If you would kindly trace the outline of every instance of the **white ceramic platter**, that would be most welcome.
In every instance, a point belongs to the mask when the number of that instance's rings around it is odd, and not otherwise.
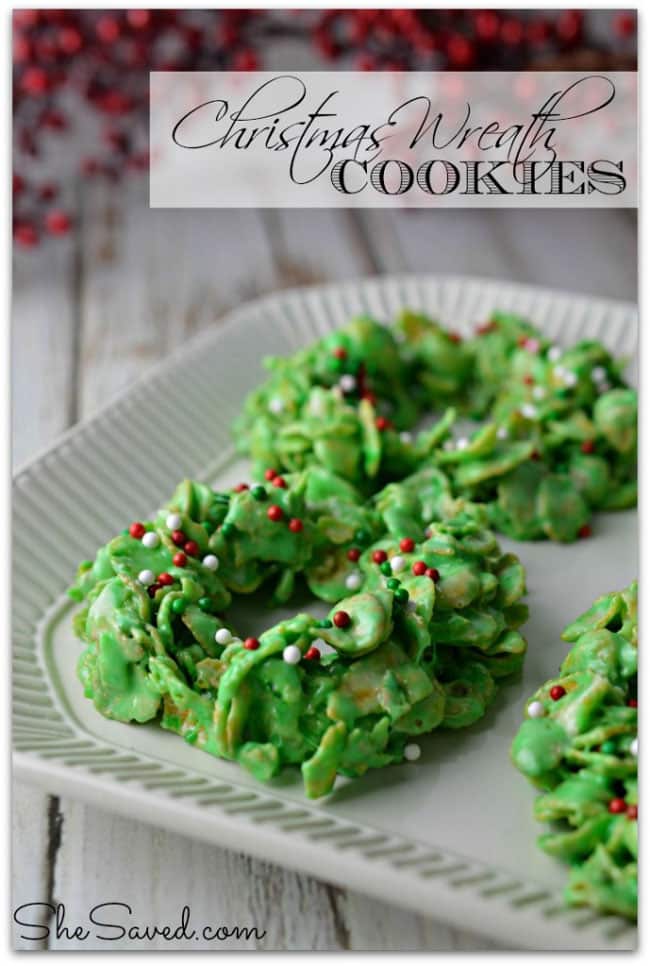
[[[234,455],[228,429],[247,392],[263,377],[259,362],[267,354],[287,354],[362,311],[386,321],[403,305],[426,310],[463,333],[497,307],[521,312],[563,344],[582,337],[599,338],[615,353],[636,357],[637,317],[633,306],[491,281],[434,277],[390,277],[283,293],[243,306],[224,323],[201,336],[86,423],[75,428],[16,476],[13,509],[13,742],[16,774],[48,788],[209,841],[255,854],[491,937],[506,947],[548,949],[628,949],[636,946],[636,930],[623,920],[565,908],[560,897],[568,870],[535,847],[538,828],[532,817],[533,791],[509,763],[508,747],[520,723],[524,699],[557,668],[567,648],[558,637],[563,626],[603,592],[625,586],[637,573],[637,520],[635,512],[598,516],[592,538],[572,545],[502,543],[519,553],[527,567],[531,618],[525,630],[530,646],[523,679],[506,687],[485,719],[460,733],[436,733],[422,741],[423,753],[419,762],[376,771],[355,782],[341,781],[328,799],[314,803],[303,799],[300,774],[285,774],[272,785],[261,786],[233,763],[216,760],[153,725],[131,726],[103,720],[84,698],[74,670],[80,647],[70,631],[71,606],[64,595],[78,563],[128,523],[156,510],[185,475],[228,486],[247,474]],[[240,630],[254,634],[282,615],[263,612],[253,602],[237,606]]]

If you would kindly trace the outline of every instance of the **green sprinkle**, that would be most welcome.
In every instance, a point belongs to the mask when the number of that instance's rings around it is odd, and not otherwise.
[[[600,748],[601,753],[609,755],[615,754],[617,750],[617,746],[615,741],[610,739],[603,742]]]
[[[215,530],[215,526],[213,522],[205,520],[201,525],[210,536]]]
[[[210,612],[212,605],[211,599],[208,597],[201,597],[198,601],[198,605],[201,610],[205,612]]]
[[[234,524],[229,522],[227,522],[222,525],[221,532],[225,538],[231,536],[235,533],[236,528]]]
[[[386,585],[388,589],[396,591],[401,585],[401,581],[393,576],[386,581]]]
[[[332,621],[328,619],[323,619],[316,622],[316,627],[324,629],[333,627]]]
[[[267,497],[267,493],[265,487],[261,485],[256,485],[251,489],[251,493],[254,499],[260,502],[266,501]]]
[[[185,739],[188,743],[193,744],[197,742],[198,736],[198,731],[194,730],[186,732],[184,736]]]
[[[354,535],[354,542],[361,544],[367,544],[370,539],[370,535],[366,530],[361,528],[356,531]]]
[[[408,592],[405,588],[401,587],[395,590],[394,596],[396,601],[400,604],[405,604],[409,601],[409,596]]]
[[[391,565],[389,561],[385,561],[380,564],[380,570],[383,575],[390,576],[392,575],[392,569]]]
[[[184,598],[180,597],[173,600],[171,604],[171,609],[173,613],[178,614],[183,614],[185,611],[187,602]]]

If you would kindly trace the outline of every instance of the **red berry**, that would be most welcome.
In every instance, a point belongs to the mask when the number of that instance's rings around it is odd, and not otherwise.
[[[38,245],[39,241],[39,236],[34,226],[28,222],[16,224],[13,231],[14,240],[20,245],[26,248],[32,248]]]
[[[426,576],[430,578],[434,583],[440,581],[440,571],[436,568],[433,567],[426,570]]]
[[[251,651],[255,651],[260,647],[260,643],[258,639],[254,637],[247,637],[243,644],[244,648]]]
[[[129,528],[129,532],[132,537],[136,539],[141,539],[145,532],[145,528],[141,522],[133,522]]]
[[[196,557],[199,553],[199,546],[194,540],[188,540],[184,546],[184,550],[188,556]]]
[[[376,427],[379,431],[383,431],[387,430],[390,426],[390,421],[385,417],[381,416],[376,419],[375,424],[376,422]]]
[[[341,347],[334,348],[332,353],[334,357],[340,360],[345,360],[347,357],[347,352],[345,348]]]
[[[158,583],[163,586],[169,586],[174,582],[174,578],[168,572],[164,572],[159,575],[158,579]]]
[[[280,522],[283,518],[284,514],[282,508],[277,505],[272,504],[267,511],[267,516],[271,521],[276,522]]]
[[[111,16],[102,16],[97,22],[95,29],[99,39],[105,43],[111,44],[117,40],[121,31],[119,21],[115,18]]]
[[[627,817],[633,820],[637,820],[638,816],[638,806],[635,804],[633,804],[628,806],[626,811]]]
[[[620,37],[626,38],[634,34],[636,27],[636,18],[634,14],[624,13],[620,13],[615,17],[613,22],[614,32]]]
[[[475,50],[472,42],[462,34],[454,34],[449,38],[447,46],[447,54],[449,62],[453,66],[462,68],[470,66],[474,62],[475,56]]]
[[[410,538],[404,538],[400,540],[399,547],[402,552],[409,553],[413,551],[415,546],[414,540]]]
[[[145,9],[136,9],[132,10],[127,10],[126,17],[128,24],[135,29],[143,29],[150,25],[151,17],[151,10]]]
[[[253,71],[257,70],[259,66],[259,62],[255,53],[252,49],[246,48],[239,51],[234,55],[231,66],[236,70]]]
[[[581,538],[589,538],[592,534],[592,529],[589,524],[585,524],[581,526],[578,532],[578,536]]]
[[[296,533],[300,533],[303,529],[304,525],[302,520],[298,518],[292,518],[289,522],[288,526],[291,532]]]
[[[271,481],[275,479],[278,474],[276,470],[268,468],[264,473],[264,477],[267,481]]]
[[[69,215],[63,210],[57,209],[50,212],[46,215],[45,222],[46,227],[49,233],[53,235],[64,235],[68,233],[71,227],[71,220]]]
[[[57,43],[61,51],[68,55],[72,55],[78,52],[83,45],[83,38],[79,30],[71,26],[64,26],[57,32]]]
[[[583,21],[583,16],[581,11],[577,10],[565,10],[559,15],[556,27],[556,33],[559,39],[567,44],[575,43],[579,38],[582,31]]]
[[[387,559],[387,553],[383,550],[379,549],[372,552],[372,559],[374,563],[379,564],[384,563]]]
[[[347,557],[350,561],[354,562],[358,561],[361,555],[361,551],[357,548],[350,548],[347,552]]]
[[[541,45],[547,42],[551,36],[552,30],[551,25],[547,19],[542,18],[530,21],[527,26],[527,38],[530,43],[534,45]]]
[[[504,21],[501,27],[501,39],[504,44],[514,46],[521,44],[524,38],[524,24],[517,19],[511,18]]]
[[[287,484],[283,477],[277,476],[272,479],[272,485],[278,488],[286,489]]]
[[[312,645],[304,654],[304,658],[307,660],[320,660],[321,655],[319,649]]]
[[[619,814],[625,812],[627,808],[625,800],[617,797],[618,798],[614,798],[609,802],[608,809],[611,814]]]
[[[182,568],[186,566],[187,560],[185,553],[181,552],[177,552],[172,559],[173,564],[177,567]]]
[[[171,538],[174,544],[178,546],[184,546],[187,541],[187,538],[185,534],[182,530],[173,530],[171,533]]]
[[[497,14],[494,10],[484,10],[476,13],[474,20],[475,24],[476,35],[480,40],[488,42],[495,40],[499,31],[499,18]]]
[[[50,78],[46,71],[41,67],[33,66],[25,70],[20,81],[20,86],[26,93],[37,96],[44,94],[50,89]]]
[[[567,693],[564,687],[560,685],[555,685],[549,690],[549,695],[553,701],[559,700]]]
[[[41,200],[46,201],[51,201],[58,195],[58,187],[54,184],[50,182],[45,182],[39,189],[38,193]]]
[[[590,454],[594,452],[595,448],[595,444],[593,440],[585,440],[581,445],[581,451],[586,454]]]
[[[350,615],[346,612],[341,610],[334,613],[332,620],[335,626],[339,628],[345,628],[350,624],[351,620]]]
[[[426,563],[423,561],[416,561],[412,567],[412,573],[416,576],[426,575],[427,569],[428,569]]]
[[[242,492],[248,490],[249,488],[248,484],[242,482],[242,483],[237,484],[234,488],[234,492]]]
[[[638,709],[638,703],[637,699],[633,698],[630,698],[627,703],[628,707],[636,709],[637,707]]]

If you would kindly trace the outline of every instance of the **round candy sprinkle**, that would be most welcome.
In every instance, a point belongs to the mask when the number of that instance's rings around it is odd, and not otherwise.
[[[332,628],[332,621],[327,618],[317,621],[315,626],[319,628]]]
[[[635,757],[639,756],[638,755],[638,737],[635,737],[630,745],[630,754]]]
[[[347,589],[352,590],[356,590],[360,588],[362,583],[362,579],[361,574],[357,572],[353,572],[346,577],[345,581],[345,585]]]
[[[413,575],[418,576],[425,575],[427,570],[427,564],[423,561],[416,561],[412,567],[412,571]]]
[[[403,557],[399,555],[395,555],[390,561],[391,569],[393,573],[398,573],[402,571],[406,566],[406,562]]]
[[[247,483],[243,482],[241,482],[234,487],[234,492],[238,493],[243,492],[249,489],[249,487]]]
[[[406,745],[404,749],[404,757],[407,761],[411,762],[415,762],[420,758],[421,754],[421,750],[420,746],[414,743]]]
[[[400,441],[406,445],[410,445],[413,441],[413,436],[411,432],[407,431],[404,431],[399,434]]]
[[[176,513],[170,513],[166,518],[166,523],[167,527],[171,530],[178,530],[182,525],[182,518],[180,514]]]
[[[282,653],[283,660],[287,663],[293,665],[298,664],[301,659],[302,655],[299,647],[293,644],[285,647]]]
[[[350,615],[346,611],[340,610],[334,613],[333,618],[334,625],[339,628],[345,628],[350,625],[351,620]]]
[[[638,706],[638,700],[635,698],[630,698],[627,703],[628,707],[633,708],[637,708]]]
[[[149,569],[143,569],[138,575],[138,580],[144,587],[151,585],[156,580],[154,573]]]
[[[562,354],[562,350],[559,346],[555,345],[549,348],[547,355],[548,360],[551,362],[557,362]]]
[[[339,360],[345,360],[347,357],[347,352],[345,348],[341,346],[336,346],[332,351],[333,357]]]
[[[628,818],[632,820],[638,820],[638,807],[635,803],[627,807],[626,813]]]
[[[529,718],[542,718],[545,714],[545,709],[543,704],[539,701],[532,701],[528,706],[527,711]]]
[[[376,428],[381,432],[387,430],[390,426],[390,422],[387,418],[383,416],[378,416],[375,421]]]
[[[143,535],[142,540],[143,545],[149,549],[155,549],[159,545],[160,541],[158,534],[153,531],[149,531]]]
[[[567,693],[564,687],[560,685],[556,685],[551,687],[549,691],[549,695],[553,701],[557,701],[561,699]]]
[[[609,802],[608,809],[611,814],[619,814],[625,812],[627,808],[625,800],[619,797],[614,798]]]
[[[268,406],[269,411],[273,414],[277,415],[284,410],[284,403],[282,399],[278,397],[274,397],[269,401]]]
[[[409,538],[402,538],[399,544],[400,550],[404,552],[409,553],[413,551],[415,547],[415,543],[413,539]]]
[[[320,660],[321,654],[318,648],[314,646],[309,647],[304,656],[306,660]]]
[[[538,414],[536,407],[531,404],[525,403],[520,407],[520,412],[523,417],[527,419],[532,420],[536,419]]]
[[[181,568],[186,566],[187,560],[186,554],[180,551],[173,555],[172,561],[175,566]]]
[[[211,611],[212,605],[211,601],[209,597],[200,597],[197,603],[200,609],[204,612],[208,613]]]
[[[595,448],[595,444],[593,440],[585,440],[581,445],[581,451],[586,454],[590,454],[594,452]]]
[[[245,649],[252,651],[256,650],[260,647],[260,643],[258,639],[254,637],[247,637],[244,641],[243,645]]]
[[[394,577],[390,577],[386,582],[387,589],[394,590],[392,591],[396,590],[402,585],[398,578]]]
[[[588,538],[592,535],[592,529],[589,524],[585,524],[581,526],[578,532],[578,536],[583,539]]]
[[[171,534],[171,538],[173,543],[178,546],[184,546],[187,540],[185,533],[179,529],[174,529]]]
[[[179,597],[174,599],[171,604],[171,609],[174,613],[178,615],[183,614],[186,608],[186,602],[184,598]]]
[[[286,489],[287,483],[282,476],[275,476],[272,481],[272,485],[277,488]]]
[[[261,485],[256,485],[251,489],[251,493],[254,499],[260,502],[266,501],[267,497],[267,493],[265,487]]]
[[[357,383],[355,377],[349,374],[345,374],[340,378],[339,383],[340,388],[346,393],[351,393],[356,389]]]
[[[538,385],[533,388],[532,393],[534,399],[539,401],[546,397],[546,391],[544,387]]]
[[[392,575],[392,570],[391,563],[387,560],[382,563],[379,566],[380,571],[383,575],[388,576]]]
[[[282,508],[277,505],[271,505],[267,511],[267,515],[269,519],[273,522],[280,522],[283,518],[284,514]]]
[[[604,741],[600,747],[600,752],[604,754],[611,755],[615,754],[617,749],[616,743],[612,739]]]
[[[219,560],[217,556],[213,554],[209,554],[202,558],[202,562],[203,566],[210,570],[215,571],[219,568]]]
[[[365,544],[369,541],[369,534],[363,529],[358,529],[354,535],[354,540],[356,543]]]
[[[497,430],[496,434],[498,439],[503,440],[507,439],[509,435],[508,430],[505,426],[500,426]]]
[[[534,381],[534,377],[530,374],[526,374],[523,378],[523,383],[526,385],[533,385]]]
[[[601,366],[597,366],[592,369],[591,374],[591,379],[596,383],[601,383],[607,380],[607,372],[605,368]]]
[[[347,559],[353,562],[357,562],[360,559],[361,551],[357,548],[352,547],[347,552]]]
[[[269,468],[265,471],[264,476],[267,481],[272,481],[277,475],[277,470]]]
[[[187,555],[192,556],[197,556],[199,552],[199,547],[197,543],[192,540],[188,540],[185,544],[184,549]]]
[[[437,582],[440,580],[440,573],[438,569],[434,567],[426,569],[426,576],[430,578],[432,581]]]
[[[298,518],[292,518],[289,522],[288,526],[290,531],[294,533],[298,533],[302,531],[304,527],[303,521]]]
[[[456,446],[457,450],[461,451],[467,449],[469,445],[469,440],[465,437],[460,437],[456,442]]]
[[[158,581],[161,586],[168,586],[174,583],[174,579],[172,575],[166,572],[162,572],[158,577]]]
[[[224,627],[217,630],[215,634],[215,642],[221,645],[225,645],[229,644],[232,640],[232,634],[228,629]]]
[[[379,549],[372,552],[372,558],[373,562],[377,564],[381,564],[387,560],[387,554],[385,550]]]
[[[225,538],[226,538],[234,534],[236,527],[234,523],[228,522],[224,522],[221,527],[221,532]]]
[[[129,532],[132,537],[136,539],[141,539],[145,533],[145,529],[144,525],[140,522],[133,522],[129,527]]]
[[[159,590],[161,585],[157,582],[153,582],[147,589],[147,592],[150,597],[153,598],[158,590]]]
[[[405,604],[409,601],[409,596],[408,592],[403,586],[394,591],[394,596],[396,601],[401,604]]]

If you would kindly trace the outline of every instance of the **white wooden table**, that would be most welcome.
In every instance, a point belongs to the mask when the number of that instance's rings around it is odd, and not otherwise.
[[[636,299],[636,224],[634,212],[457,211],[398,213],[371,211],[164,211],[147,209],[145,181],[139,179],[117,187],[91,184],[79,187],[80,229],[73,238],[53,242],[32,253],[16,253],[13,311],[13,460],[18,467],[68,427],[86,416],[205,326],[217,324],[226,311],[249,297],[282,287],[395,271],[477,274],[619,298]],[[129,820],[16,783],[14,789],[13,906],[28,902],[64,903],[67,921],[84,921],[93,904],[118,899],[132,905],[137,923],[177,923],[183,904],[191,906],[193,922],[256,925],[267,933],[261,941],[230,941],[217,948],[279,950],[439,950],[495,948],[481,938],[240,854],[206,845],[144,824],[139,814]],[[58,941],[53,933],[38,945],[17,939],[17,948],[108,948],[106,943]],[[137,948],[183,948],[183,944],[158,941]]]

